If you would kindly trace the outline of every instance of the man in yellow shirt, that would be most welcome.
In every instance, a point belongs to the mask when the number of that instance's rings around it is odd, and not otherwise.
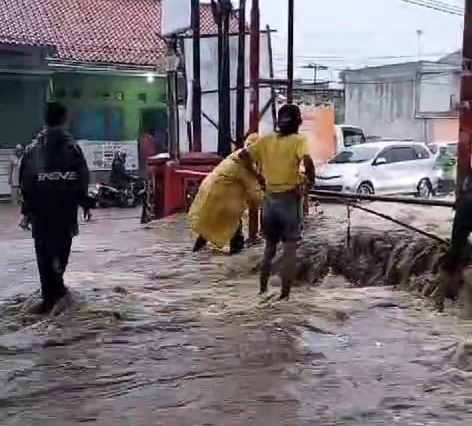
[[[258,164],[262,175],[265,181],[265,194],[262,206],[261,226],[266,243],[260,274],[260,294],[267,293],[272,264],[279,242],[283,244],[282,267],[282,286],[280,299],[288,299],[295,271],[297,244],[301,237],[302,218],[301,185],[305,183],[299,168],[303,164],[309,187],[314,183],[314,165],[309,152],[306,139],[297,133],[302,122],[300,109],[295,105],[284,105],[280,110],[278,116],[278,129],[276,133],[260,137],[240,153],[240,157],[247,160],[247,167],[251,171],[253,162]]]

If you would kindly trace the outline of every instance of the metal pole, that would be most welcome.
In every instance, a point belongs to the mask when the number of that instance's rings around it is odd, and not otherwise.
[[[251,54],[250,59],[250,84],[251,88],[250,115],[250,132],[257,132],[259,127],[259,88],[260,66],[260,21],[259,0],[252,0],[251,21],[251,27],[250,50]]]
[[[385,196],[376,195],[358,194],[321,190],[310,190],[309,193],[311,197],[322,199],[343,199],[359,201],[360,200],[384,202],[409,204],[412,205],[427,206],[442,207],[446,207],[450,208],[454,207],[455,203],[451,201],[436,199],[424,199],[409,197]]]
[[[229,43],[230,39],[229,34],[230,15],[232,10],[232,5],[230,0],[219,0],[218,6],[221,23],[221,55],[220,60],[221,64],[219,77],[221,82],[219,97],[219,102],[220,110],[219,119],[220,137],[218,143],[218,154],[223,157],[228,156],[231,152],[231,99],[230,76],[230,48]]]
[[[273,52],[272,39],[271,30],[268,24],[266,28],[268,40],[269,67],[269,77],[274,80],[275,75],[273,63]],[[271,110],[273,125],[273,130],[276,131],[277,107],[277,95],[273,85],[271,85]]]
[[[223,140],[223,125],[222,127],[224,113],[222,105],[223,87],[222,88],[223,80],[222,76],[223,70],[223,21],[221,11],[221,5],[220,0],[212,0],[211,4],[212,6],[213,16],[217,26],[217,48],[218,46],[217,59],[218,85],[217,91],[218,107],[218,121],[216,125],[217,130],[218,134],[217,145],[217,152],[220,153],[222,140]]]
[[[260,15],[259,0],[252,0],[250,38],[250,84],[251,88],[250,97],[250,124],[249,122],[250,133],[257,133],[259,129],[259,117],[260,113],[259,108],[259,89],[260,67]],[[258,209],[252,205],[249,210],[249,240],[254,241],[257,236],[259,225],[259,220]]]
[[[246,0],[239,0],[239,14],[238,37],[238,58],[237,77],[236,122],[236,142],[238,147],[240,148],[244,146],[245,127],[245,103],[246,69],[245,65],[246,55]]]
[[[465,0],[463,40],[463,71],[461,83],[461,94],[460,98],[461,104],[459,123],[459,133],[458,156],[457,171],[456,192],[459,192],[466,176],[471,173],[471,157],[472,149],[471,145],[472,133],[472,0]]]
[[[313,82],[314,88],[314,106],[316,106],[317,96],[317,67],[316,63],[313,67],[314,75],[314,84]]]
[[[177,68],[177,64],[174,63],[177,56],[177,43],[176,39],[170,39],[167,43],[167,88],[168,107],[169,129],[169,152],[170,156],[173,160],[177,160],[179,156],[179,143],[178,120],[178,99]]]
[[[288,0],[288,47],[287,51],[288,55],[287,62],[287,77],[288,81],[287,92],[287,103],[293,103],[293,89],[294,67],[294,0]]]
[[[191,0],[192,28],[193,50],[193,71],[192,94],[192,116],[193,128],[192,151],[197,152],[201,152],[202,146],[202,141],[201,94],[201,70],[200,47],[200,7],[199,0]]]

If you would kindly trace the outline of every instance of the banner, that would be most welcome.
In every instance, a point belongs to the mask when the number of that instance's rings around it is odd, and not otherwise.
[[[111,170],[111,164],[113,159],[114,153],[118,150],[125,152],[127,157],[126,168],[130,170],[137,170],[139,165],[138,149],[138,145],[137,141],[101,141],[77,140],[84,154],[90,171],[106,171]]]
[[[323,106],[314,107],[310,106],[306,107],[301,107],[303,123],[299,132],[307,137],[311,156],[316,166],[324,163],[336,154],[336,139],[335,128],[334,111],[331,107]]]

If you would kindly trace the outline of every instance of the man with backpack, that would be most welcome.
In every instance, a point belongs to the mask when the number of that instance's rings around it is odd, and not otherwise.
[[[33,236],[41,284],[42,302],[37,310],[38,314],[48,313],[67,292],[63,278],[69,258],[73,238],[78,232],[78,209],[87,195],[89,176],[87,164],[81,149],[66,130],[68,116],[65,106],[57,102],[48,102],[45,111],[45,128],[27,148],[20,167],[20,184],[23,197],[22,211],[23,217],[22,222],[31,222]]]

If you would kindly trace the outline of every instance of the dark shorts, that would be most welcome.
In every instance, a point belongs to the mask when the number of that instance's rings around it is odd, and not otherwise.
[[[265,239],[274,242],[290,242],[297,241],[301,238],[302,224],[302,215],[301,198],[298,191],[294,190],[280,193],[266,193],[262,204],[261,225],[263,235]]]

